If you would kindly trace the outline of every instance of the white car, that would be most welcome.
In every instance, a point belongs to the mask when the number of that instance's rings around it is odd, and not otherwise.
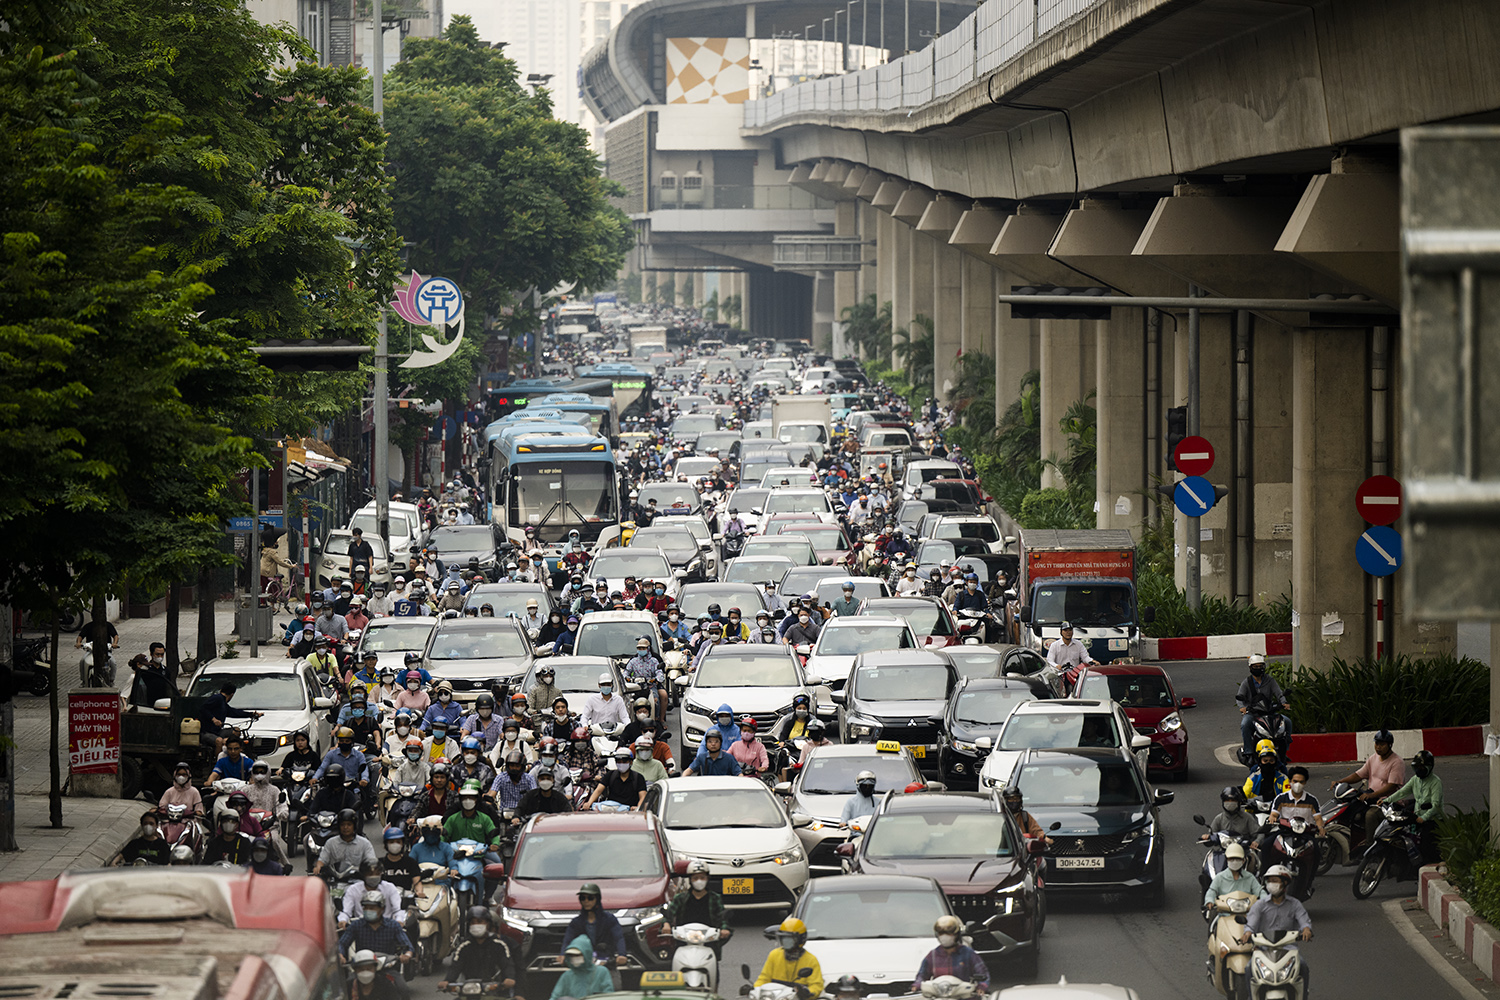
[[[393,501],[389,505],[389,515],[390,547],[398,572],[413,558],[418,557],[427,539],[425,524],[415,504]],[[376,505],[372,502],[360,508],[346,527],[347,531],[359,526],[367,540],[380,538],[376,516]]]
[[[679,761],[685,768],[696,754],[705,732],[722,706],[728,705],[735,725],[746,715],[754,716],[760,733],[768,733],[778,718],[790,711],[795,695],[806,693],[810,698],[814,711],[821,705],[831,705],[832,695],[828,688],[809,679],[791,648],[783,644],[736,643],[719,645],[710,649],[690,676],[679,678],[679,684],[683,684],[680,711],[682,755]]]
[[[827,496],[820,487],[775,487],[767,497],[763,511],[765,515],[792,513],[813,513],[826,522],[836,523],[837,519]]]
[[[806,665],[809,674],[821,678],[833,689],[843,689],[860,653],[889,649],[920,649],[921,645],[909,623],[903,618],[895,616],[839,616],[826,620],[812,649]]]
[[[649,581],[663,583],[666,595],[675,601],[680,591],[680,582],[686,572],[673,569],[666,555],[658,548],[645,549],[612,547],[599,552],[594,558],[585,575],[585,580],[591,582],[603,578],[607,583],[610,591],[622,590],[626,576],[634,577],[637,582]]]
[[[348,553],[353,536],[349,529],[335,529],[328,534],[319,553],[316,574],[318,587],[329,587],[332,575],[337,575],[347,580],[351,574]],[[369,584],[381,583],[389,586],[393,578],[390,566],[390,560],[383,541],[378,535],[366,534],[365,539],[371,547],[373,558],[368,577]]]
[[[266,760],[274,770],[291,749],[294,733],[306,732],[314,750],[321,753],[330,747],[328,711],[334,703],[305,659],[268,658],[242,662],[215,660],[203,665],[192,678],[186,693],[189,698],[212,696],[226,683],[237,686],[232,703],[236,709],[263,713],[261,718],[252,720],[229,720],[237,725],[249,722],[246,752],[253,760]]]
[[[903,473],[901,483],[902,495],[906,500],[915,497],[918,488],[925,483],[937,478],[962,478],[963,474],[960,466],[953,462],[940,459],[926,459],[909,462]]]
[[[980,771],[979,789],[1004,786],[1009,783],[1021,758],[1028,749],[1073,749],[1081,746],[1113,748],[1128,747],[1135,755],[1144,775],[1151,742],[1150,737],[1137,734],[1123,708],[1114,701],[1087,699],[1029,701],[1017,706],[1008,717]]]
[[[854,976],[870,991],[896,996],[909,992],[913,977],[933,946],[933,926],[939,918],[953,913],[940,886],[927,876],[874,874],[844,874],[814,878],[809,882],[795,913],[807,926],[808,948],[827,969]],[[879,919],[870,919],[871,913],[879,913]]]
[[[362,633],[354,661],[362,664],[364,652],[373,651],[377,654],[377,666],[381,669],[388,667],[397,671],[398,675],[406,669],[405,657],[408,652],[423,653],[438,619],[434,617],[385,617],[372,620]]]
[[[809,877],[807,857],[795,830],[811,823],[811,816],[790,815],[762,781],[749,777],[693,777],[660,780],[647,791],[645,809],[658,817],[669,850],[676,860],[701,860],[709,866],[710,890],[721,894],[726,909],[784,909],[795,905]]]

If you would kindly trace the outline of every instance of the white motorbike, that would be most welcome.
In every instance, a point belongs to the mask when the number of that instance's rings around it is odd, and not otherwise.
[[[679,943],[672,958],[672,971],[682,974],[685,985],[691,989],[702,989],[714,993],[718,988],[718,960],[712,945],[719,940],[719,930],[697,922],[672,927],[672,937]]]
[[[1306,990],[1299,950],[1296,946],[1298,932],[1290,931],[1275,940],[1259,934],[1252,935],[1251,941],[1254,946],[1250,962],[1249,993],[1251,1000],[1305,1000]]]
[[[79,663],[80,681],[86,687],[114,687],[116,682],[116,663],[112,650],[108,652],[103,675],[99,674],[96,668],[92,641],[85,641],[82,645]]]
[[[592,740],[592,746],[597,758],[601,760],[611,758],[618,746],[618,734],[621,728],[615,723],[595,723],[590,729]]]

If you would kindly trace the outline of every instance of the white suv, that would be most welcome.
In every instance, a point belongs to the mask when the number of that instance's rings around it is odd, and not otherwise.
[[[1144,775],[1151,738],[1136,733],[1122,707],[1114,701],[1087,699],[1039,700],[1022,703],[1013,710],[996,738],[979,774],[979,788],[1002,787],[1009,783],[1020,759],[1028,749],[1127,748],[1134,754]],[[980,739],[979,745],[982,750],[987,740]]]

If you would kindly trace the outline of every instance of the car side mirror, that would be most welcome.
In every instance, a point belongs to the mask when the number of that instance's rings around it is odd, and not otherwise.
[[[949,789],[946,783],[939,781],[926,781],[924,787],[924,791],[938,793],[945,792]]]
[[[1140,620],[1142,624],[1150,624],[1154,622],[1156,617],[1156,609],[1150,605],[1140,610]]]
[[[848,858],[852,858],[855,853],[855,845],[851,843],[844,843],[839,845],[834,849],[837,856]]]
[[[993,749],[993,739],[987,736],[978,738],[975,742],[976,749],[986,751]]]
[[[1003,536],[1003,542],[1007,545],[1013,545],[1017,541],[1016,536],[1011,535]]]
[[[762,929],[763,936],[768,940],[775,940],[776,933],[779,929],[779,925],[770,925]],[[743,973],[749,978],[748,966]]]
[[[811,825],[813,821],[813,817],[803,813],[791,813],[791,823],[794,828],[805,828]]]
[[[1018,616],[1020,621],[1028,625],[1032,623],[1033,618],[1031,606],[1023,606],[1020,610]]]
[[[1182,709],[1189,709],[1196,708],[1197,704],[1196,699],[1192,697],[1185,697],[1180,699],[1179,706]]]
[[[752,514],[759,516],[764,514],[763,508],[759,507],[752,507]]]
[[[333,699],[326,697],[316,697],[313,702],[315,708],[325,710],[333,707],[334,703]]]
[[[1027,840],[1027,853],[1035,858],[1043,855],[1045,851],[1045,841],[1039,838],[1035,838]]]
[[[1130,742],[1131,750],[1137,750],[1148,749],[1151,745],[1151,741],[1149,737],[1141,735],[1137,733],[1132,735]]]
[[[846,704],[846,692],[841,690],[839,691],[832,691],[830,696],[833,702],[838,705],[842,705]]]
[[[172,700],[169,698],[162,698],[153,702],[153,709],[160,711],[170,711],[172,706]],[[317,699],[321,702],[327,699]],[[317,707],[330,707],[321,705]]]
[[[1156,789],[1154,793],[1153,800],[1156,805],[1165,805],[1171,803],[1175,797],[1175,791],[1167,789]]]
[[[791,782],[782,781],[777,783],[772,787],[773,793],[782,796],[790,796],[793,791]]]
[[[687,574],[686,570],[682,569],[677,569],[679,570],[674,570],[673,574],[675,578],[680,580],[686,578]]]
[[[673,864],[673,872],[675,875],[682,876],[687,874],[690,862],[686,859],[677,859]]]
[[[804,676],[806,684],[813,686],[820,686],[825,684],[826,680],[820,676],[809,674]]]

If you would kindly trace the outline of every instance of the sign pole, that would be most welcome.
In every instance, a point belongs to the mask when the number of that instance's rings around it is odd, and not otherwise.
[[[377,532],[390,555],[389,508],[389,409],[388,366],[389,353],[386,307],[383,301],[378,305],[377,324],[377,343],[374,361],[374,381],[372,395],[372,409],[374,449],[373,474]],[[382,0],[373,0],[374,40],[371,62],[373,85],[372,109],[383,126],[384,29]]]
[[[1191,436],[1198,436],[1200,428],[1200,310],[1191,307],[1188,314],[1187,375],[1187,433]],[[1201,609],[1201,530],[1199,517],[1188,517],[1186,527],[1186,546],[1185,587],[1186,603],[1192,611]],[[1195,284],[1189,287],[1190,297],[1199,297],[1200,291]]]
[[[250,588],[250,658],[258,658],[258,638],[261,596],[260,577],[260,523],[259,468],[250,467],[252,513],[250,539],[250,572],[249,576]]]
[[[311,568],[311,551],[309,506],[307,501],[304,497],[301,502],[302,506],[302,542],[303,596],[304,600],[310,598],[313,584]]]

